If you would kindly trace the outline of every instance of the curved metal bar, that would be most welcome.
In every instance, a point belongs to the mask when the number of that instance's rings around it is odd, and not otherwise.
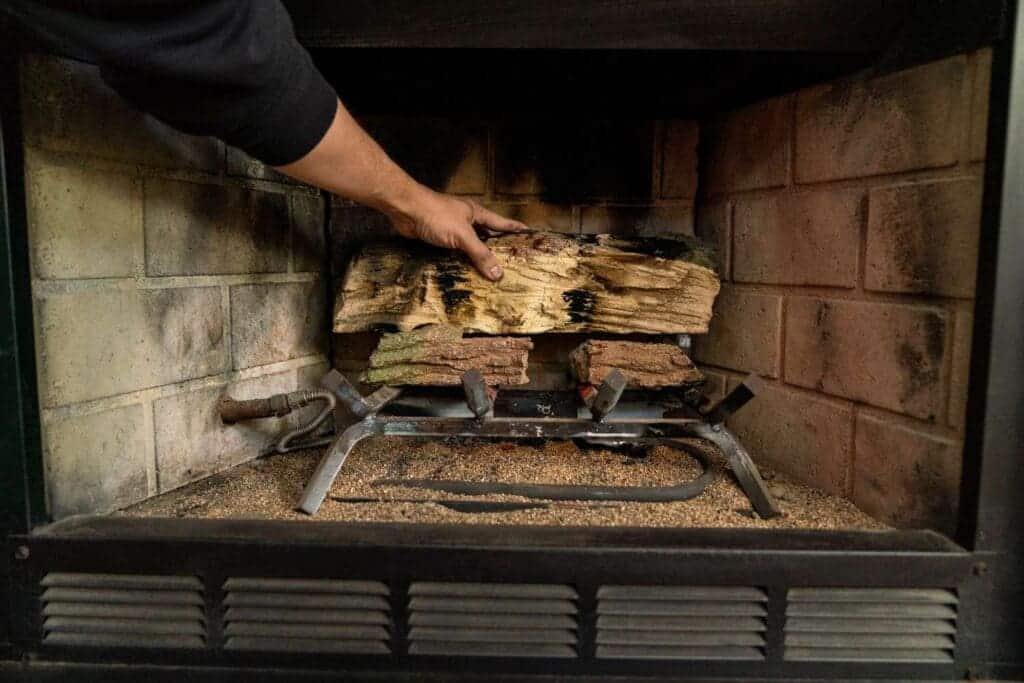
[[[766,486],[755,463],[732,432],[720,424],[697,423],[690,426],[693,435],[710,442],[716,446],[724,453],[737,480],[758,515],[764,519],[769,519],[781,515],[781,510]]]
[[[316,513],[326,496],[333,482],[351,451],[361,440],[384,433],[381,425],[371,417],[350,426],[337,438],[322,459],[306,486],[296,506],[297,510],[312,515]]]
[[[683,452],[697,460],[702,466],[702,474],[691,481],[672,486],[634,487],[542,484],[533,484],[424,479],[386,479],[373,482],[373,486],[401,486],[468,495],[486,495],[490,494],[515,495],[533,499],[568,501],[614,501],[655,503],[684,501],[698,496],[714,481],[716,473],[703,453],[675,440],[667,439],[638,439],[632,442],[641,445],[665,445]]]

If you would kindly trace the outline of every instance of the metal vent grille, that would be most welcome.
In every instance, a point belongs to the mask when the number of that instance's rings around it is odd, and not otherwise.
[[[753,587],[625,586],[602,586],[598,591],[597,658],[639,659],[764,660],[767,605],[767,596],[763,590]]]
[[[571,658],[577,656],[577,593],[570,586],[547,584],[451,583],[416,582],[410,585],[409,653],[415,655]]]
[[[71,573],[47,573],[42,581],[43,643],[48,645],[98,647],[204,648],[206,634],[202,584],[196,576]]]
[[[387,654],[391,652],[390,643],[391,614],[388,587],[381,582],[308,579],[248,578],[228,578],[224,584],[226,613],[224,619],[225,650],[239,650],[355,654]]]
[[[942,589],[904,589],[802,588],[788,590],[785,632],[785,659],[796,661],[859,661],[882,662],[952,663],[956,624],[958,599],[953,591]]]

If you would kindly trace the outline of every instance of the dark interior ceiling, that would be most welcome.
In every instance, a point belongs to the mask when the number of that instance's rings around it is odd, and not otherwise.
[[[598,116],[665,116],[698,117],[864,69],[891,70],[968,50],[993,42],[1003,29],[1006,0],[649,0],[641,3],[618,0],[565,0],[555,3],[532,0],[360,0],[326,3],[315,0],[286,0],[299,36],[350,108],[361,113],[418,112],[436,113],[560,115],[586,113]]]

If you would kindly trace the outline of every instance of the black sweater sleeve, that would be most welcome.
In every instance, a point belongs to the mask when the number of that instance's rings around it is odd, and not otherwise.
[[[300,159],[319,142],[333,119],[336,106],[336,94],[313,64],[309,54],[296,40],[290,16],[278,0],[97,0],[7,0],[2,4],[24,27],[59,53],[99,65],[104,81],[134,105],[186,133],[216,136],[269,164],[280,165]]]

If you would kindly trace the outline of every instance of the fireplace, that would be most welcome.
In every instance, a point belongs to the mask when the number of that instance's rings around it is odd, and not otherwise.
[[[280,432],[311,420],[319,408],[226,426],[220,419],[221,398],[253,399],[315,387],[332,367],[368,395],[364,372],[381,332],[332,332],[335,294],[354,253],[370,240],[395,239],[382,215],[294,182],[216,140],[186,137],[133,110],[105,87],[94,68],[47,55],[16,55],[5,69],[19,84],[4,112],[6,198],[16,427],[6,474],[13,485],[6,587],[10,598],[9,651],[41,666],[97,671],[112,663],[212,676],[228,671],[326,674],[640,676],[744,679],[939,679],[1019,672],[1019,515],[1012,500],[1020,445],[1020,238],[1015,227],[1017,166],[1013,42],[996,9],[966,20],[947,7],[936,39],[919,10],[896,23],[880,3],[862,10],[880,26],[876,34],[856,20],[841,37],[833,21],[781,12],[802,31],[751,38],[724,32],[709,45],[648,33],[614,46],[600,29],[576,51],[506,51],[518,44],[493,26],[493,50],[431,37],[430,17],[416,15],[406,34],[353,43],[343,27],[357,16],[294,3],[298,31],[359,119],[409,173],[436,189],[464,196],[547,233],[700,240],[714,251],[721,286],[705,336],[633,335],[629,340],[683,344],[705,378],[701,391],[712,404],[756,374],[758,394],[725,423],[765,473],[785,515],[770,521],[723,467],[709,518],[679,507],[465,513],[428,503],[356,501],[364,490],[350,485],[310,519],[290,505],[323,450],[264,456]],[[500,479],[511,456],[534,464],[585,458],[641,481],[647,464],[611,450],[562,452],[540,444],[488,454],[436,438],[419,447],[360,445],[348,463],[365,479],[382,478],[397,457],[480,460]],[[526,386],[498,394],[497,412],[526,415],[543,407],[578,414],[568,354],[593,334],[533,334]],[[458,395],[409,392],[394,410],[443,414]],[[482,94],[449,74],[502,85],[502,95]],[[650,396],[629,393],[618,410],[647,411]],[[504,99],[529,87],[545,109]],[[671,73],[692,73],[675,89],[665,81]],[[353,421],[336,412],[337,433]]]

